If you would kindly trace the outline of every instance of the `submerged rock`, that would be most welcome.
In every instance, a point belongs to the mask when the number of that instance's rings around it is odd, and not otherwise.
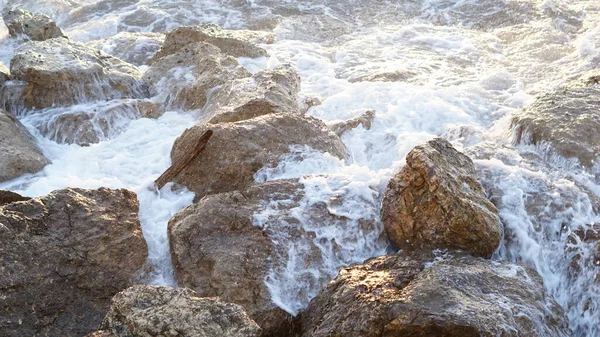
[[[169,236],[171,244],[171,255],[178,284],[194,289],[202,296],[217,296],[226,301],[242,305],[253,319],[263,328],[265,336],[293,336],[296,330],[294,319],[290,313],[297,313],[299,303],[304,305],[324,287],[336,274],[337,270],[327,270],[331,264],[347,265],[365,260],[361,252],[353,251],[351,247],[359,247],[364,250],[369,251],[351,240],[372,240],[364,245],[377,246],[377,235],[382,232],[376,220],[378,208],[373,204],[372,218],[350,219],[336,214],[329,209],[336,203],[353,202],[341,193],[319,202],[312,203],[306,200],[310,187],[295,180],[278,180],[254,185],[244,190],[207,196],[176,214],[169,222]],[[354,238],[351,233],[330,238],[323,232],[334,231],[356,232]],[[294,275],[292,280],[287,279],[289,274]]]
[[[207,194],[224,192],[242,189],[250,185],[254,180],[253,175],[266,164],[276,165],[282,155],[290,153],[290,145],[307,145],[318,151],[326,152],[343,160],[346,156],[346,148],[342,141],[319,120],[315,118],[289,114],[270,114],[234,123],[211,124],[207,123],[198,125],[186,130],[174,143],[171,153],[172,163],[188,155],[202,135],[208,130],[215,132],[203,152],[173,180],[178,183],[186,186],[200,198]]]
[[[151,64],[160,59],[178,52],[184,47],[197,42],[203,42],[211,44],[220,49],[224,54],[234,57],[245,57],[254,58],[263,56],[267,56],[267,52],[262,48],[258,47],[256,43],[263,43],[272,42],[272,34],[263,32],[244,30],[225,30],[218,26],[209,24],[207,25],[180,27],[171,31],[166,36],[164,46],[150,61]]]
[[[363,265],[342,269],[338,277],[334,280],[314,299],[302,316],[303,337],[344,336],[348,337],[421,336],[475,337],[480,336],[571,336],[566,317],[561,308],[544,290],[540,276],[534,271],[514,264],[484,260],[480,258],[446,256],[440,261],[435,261],[433,256],[420,252],[411,256],[406,253],[369,260]]]
[[[586,75],[582,79],[570,82],[565,85],[547,93],[539,95],[533,103],[520,112],[513,115],[511,125],[513,132],[513,139],[516,144],[533,144],[546,149],[551,154],[556,154],[566,158],[575,158],[584,168],[591,168],[596,163],[596,158],[600,153],[600,116],[598,112],[600,105],[600,75],[594,73]]]
[[[144,78],[152,87],[152,92],[165,102],[165,106],[190,110],[203,108],[214,88],[236,78],[249,77],[250,73],[243,69],[233,57],[223,55],[217,47],[203,42],[199,42],[185,46],[173,54],[157,59],[145,73]]]
[[[24,107],[40,109],[55,106],[67,106],[99,100],[105,100],[129,98],[144,98],[148,96],[147,88],[141,79],[141,73],[133,66],[120,60],[77,42],[73,42],[63,38],[58,38],[39,42],[30,42],[18,47],[11,62],[11,79],[27,82],[23,99]]]
[[[36,41],[42,41],[53,38],[64,37],[64,35],[62,31],[50,17],[44,14],[34,14],[23,9],[14,9],[6,12],[3,16],[3,20],[7,27],[11,37],[26,36],[28,39]]]
[[[382,208],[382,218],[390,240],[399,248],[404,249],[424,248],[433,249],[462,249],[476,256],[489,257],[497,248],[502,237],[503,229],[496,207],[488,200],[482,187],[478,181],[473,163],[468,157],[454,149],[450,143],[440,137],[413,148],[406,158],[406,164],[398,174],[390,180],[384,196]]]
[[[211,116],[209,123],[235,122],[273,113],[294,113],[298,114],[300,109],[299,105],[300,77],[290,66],[283,66],[278,68],[262,71],[249,78],[238,79],[227,83],[214,94],[203,111],[206,117]]]
[[[142,33],[122,32],[113,36],[98,40],[88,42],[87,45],[93,48],[101,50],[107,54],[137,66],[145,65],[161,48],[165,38],[165,34],[155,33]]]
[[[370,130],[372,123],[376,116],[375,110],[370,110],[357,117],[341,122],[331,125],[330,127],[337,135],[341,137],[345,133],[360,126],[367,130]]]
[[[135,193],[123,189],[115,190],[102,188],[97,190],[69,189],[55,191],[46,196],[0,206],[0,245],[2,252],[0,287],[3,308],[0,312],[0,330],[5,337],[36,336],[83,336],[97,329],[108,310],[110,298],[118,292],[130,286],[137,271],[144,265],[147,255],[147,246],[142,234],[138,217],[139,206]]]
[[[111,307],[101,326],[102,331],[109,336],[120,337],[148,337],[192,336],[205,337],[217,336],[228,337],[258,337],[261,331],[258,325],[252,321],[240,306],[222,302],[216,298],[201,298],[192,290],[185,288],[176,288],[138,285],[127,289],[115,295],[111,301]]]
[[[16,118],[0,109],[0,182],[14,179],[26,173],[35,173],[40,171],[50,162],[43,154],[33,137]]]

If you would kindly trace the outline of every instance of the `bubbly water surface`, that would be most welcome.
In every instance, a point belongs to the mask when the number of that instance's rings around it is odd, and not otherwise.
[[[541,273],[546,288],[566,310],[575,336],[600,336],[600,260],[594,242],[583,240],[576,234],[595,227],[599,219],[593,206],[600,194],[600,183],[592,172],[586,172],[567,160],[549,155],[544,147],[513,146],[508,117],[534,100],[534,95],[549,89],[561,82],[598,67],[600,60],[600,4],[595,0],[345,0],[276,1],[270,0],[207,0],[185,1],[163,0],[0,0],[1,4],[50,14],[73,40],[87,42],[111,36],[123,31],[163,33],[182,25],[214,23],[227,28],[273,30],[276,42],[266,45],[270,58],[238,60],[252,72],[290,62],[302,77],[302,98],[319,96],[324,102],[308,112],[330,124],[355,117],[373,108],[377,115],[370,130],[359,127],[342,136],[351,156],[346,162],[305,147],[297,147],[276,167],[264,168],[255,175],[257,181],[299,177],[305,184],[305,197],[294,213],[301,222],[308,206],[325,201],[330,212],[352,219],[344,231],[337,227],[313,228],[311,221],[304,221],[305,230],[317,233],[313,240],[322,258],[307,270],[301,262],[306,256],[309,242],[292,242],[282,234],[276,237],[288,259],[274,266],[265,280],[276,303],[295,315],[341,267],[386,252],[386,242],[381,240],[380,203],[387,182],[404,164],[405,155],[417,144],[441,135],[474,158],[482,182],[495,200],[508,233],[493,258],[524,263]],[[48,125],[54,113],[37,112],[19,117],[36,137],[52,163],[43,172],[0,184],[0,188],[9,189],[35,197],[63,187],[122,187],[137,191],[140,202],[140,217],[152,260],[158,267],[150,283],[173,284],[166,233],[167,220],[176,212],[192,202],[193,194],[184,189],[153,191],[152,182],[170,165],[169,152],[173,142],[186,128],[195,124],[195,114],[170,111],[156,121],[144,118],[115,122],[119,132],[108,133],[99,144],[88,146],[58,144],[39,134],[40,125]],[[19,42],[7,38],[7,30],[0,24],[0,61],[8,64]],[[255,225],[262,226],[278,207],[266,204],[255,216]],[[388,77],[392,82],[369,82],[364,79]],[[358,224],[365,219],[377,224],[366,229]],[[342,204],[329,202],[341,194],[345,197]]]

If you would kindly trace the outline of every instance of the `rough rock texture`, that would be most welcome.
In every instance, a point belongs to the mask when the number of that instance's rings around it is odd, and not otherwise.
[[[157,60],[172,54],[176,53],[184,47],[197,42],[205,42],[216,46],[225,54],[235,57],[245,57],[254,58],[263,56],[267,56],[267,52],[262,48],[256,46],[256,43],[263,43],[272,42],[272,35],[262,32],[242,30],[225,30],[218,26],[214,25],[199,25],[201,26],[184,27],[180,27],[170,32],[166,36],[164,46],[150,61],[150,65]]]
[[[67,189],[55,191],[47,196],[0,206],[0,274],[0,289],[2,308],[0,312],[0,335],[8,337],[33,336],[83,336],[97,329],[108,309],[110,297],[131,285],[132,278],[145,263],[147,255],[147,246],[142,234],[138,217],[138,203],[135,193],[123,189],[115,190],[102,188],[97,190]]]
[[[436,249],[441,248],[462,249],[476,256],[490,257],[499,244],[504,231],[495,206],[488,200],[482,187],[478,181],[473,163],[467,156],[455,150],[449,142],[440,138],[436,138],[413,149],[406,158],[406,164],[401,170],[389,183],[384,196],[382,208],[382,218],[390,240],[399,248],[405,249],[422,248]]]
[[[302,316],[303,336],[310,337],[342,336],[346,337],[415,336],[480,337],[507,336],[571,336],[567,320],[561,308],[544,290],[539,275],[533,271],[516,265],[470,257],[445,257],[443,261],[431,263],[432,257],[425,258],[423,252],[409,257],[405,252],[392,256],[385,256],[367,261],[364,265],[342,269],[337,277],[313,300]]]
[[[111,307],[100,328],[116,337],[161,337],[182,336],[207,337],[219,336],[226,337],[258,337],[261,330],[257,324],[251,320],[240,305],[225,303],[216,298],[201,298],[192,290],[185,288],[176,288],[138,285],[127,289],[117,294],[111,301]]]
[[[3,20],[7,27],[11,37],[16,37],[24,35],[31,40],[38,41],[42,41],[53,38],[64,37],[64,35],[61,30],[49,16],[42,14],[34,14],[22,9],[14,9],[6,12],[3,16]]]
[[[86,145],[94,144],[104,140],[111,139],[127,129],[131,120],[137,119],[141,117],[155,118],[160,116],[164,112],[162,105],[154,102],[131,99],[97,102],[92,109],[86,104],[69,107],[50,108],[38,113],[47,117],[34,120],[34,126],[46,137],[59,143]]]
[[[16,193],[9,191],[4,190],[0,190],[0,206],[1,206],[15,202],[22,201],[26,201],[31,199],[32,198],[22,196]]]
[[[97,100],[106,100],[124,98],[143,98],[148,96],[147,88],[141,80],[141,74],[135,67],[118,59],[76,42],[72,42],[63,38],[59,38],[38,42],[28,42],[17,49],[11,63],[11,79],[25,81],[27,85],[24,95],[24,107],[43,108],[54,106],[65,106]]]
[[[324,266],[321,236],[315,233],[322,229],[359,232],[360,239],[376,241],[378,237],[372,237],[362,232],[377,234],[379,226],[374,219],[377,215],[375,205],[372,219],[364,218],[356,222],[331,212],[332,204],[348,202],[346,195],[338,194],[323,202],[311,203],[306,201],[305,185],[295,180],[278,180],[254,185],[244,190],[206,196],[196,203],[180,211],[169,221],[168,230],[171,246],[171,254],[178,285],[192,288],[202,296],[217,296],[225,301],[242,305],[253,319],[263,328],[265,336],[293,336],[297,329],[292,316],[277,306],[272,300],[272,296],[301,300],[309,294],[315,295],[334,277],[324,270],[329,266]],[[350,234],[347,241],[340,235],[328,242],[333,246],[331,254],[348,264],[357,262],[351,252],[340,246],[352,246]],[[268,277],[273,282],[287,272],[298,275],[286,290],[292,295],[283,294],[273,295],[264,283]],[[303,247],[302,252],[290,252],[290,245]],[[291,258],[301,269],[296,270],[287,263]],[[284,303],[288,310],[296,310],[291,303]],[[256,214],[269,214],[263,217]]]
[[[185,46],[175,53],[156,60],[144,75],[144,79],[152,86],[152,93],[158,95],[165,103],[166,107],[182,108],[186,110],[199,109],[204,107],[210,94],[214,88],[236,78],[249,77],[250,73],[243,69],[233,57],[223,55],[217,47],[203,42],[199,42]]]
[[[176,162],[178,158],[187,154],[195,147],[196,143],[207,130],[212,130],[214,134],[208,143],[203,153],[195,159],[178,175],[174,181],[186,186],[196,193],[197,199],[207,194],[224,192],[242,189],[248,186],[254,181],[253,177],[254,173],[267,164],[276,165],[280,156],[290,152],[290,145],[307,145],[318,151],[328,152],[332,155],[342,159],[346,157],[346,151],[344,143],[320,121],[315,118],[289,114],[271,114],[235,123],[201,124],[188,129],[175,141],[171,153],[172,162]]]
[[[576,159],[583,167],[590,168],[595,164],[596,158],[600,153],[600,115],[598,111],[600,107],[600,74],[588,74],[582,79],[571,82],[550,92],[539,95],[533,103],[522,111],[513,115],[512,122],[514,143],[534,144],[546,148],[550,154],[555,153],[563,157]]]
[[[346,121],[341,122],[331,125],[330,127],[337,135],[341,137],[344,133],[361,126],[366,130],[370,130],[373,121],[376,115],[375,110],[369,110],[359,116]]]
[[[0,62],[0,87],[2,87],[3,83],[9,80],[10,78],[9,72],[8,68],[3,64],[5,63]]]
[[[145,65],[160,49],[164,41],[165,35],[158,33],[143,33],[121,32],[116,35],[102,39],[88,42],[87,45],[95,49],[99,49],[108,54],[124,61],[138,66]]]
[[[239,121],[273,113],[299,113],[299,106],[300,76],[289,66],[283,66],[277,68],[260,72],[249,78],[244,78],[227,83],[212,96],[207,106],[203,111],[206,117],[211,116],[209,122],[214,124],[218,123]]]
[[[50,162],[42,153],[35,140],[24,127],[16,118],[0,109],[0,182],[10,180],[18,177],[26,173],[35,173],[41,170]]]

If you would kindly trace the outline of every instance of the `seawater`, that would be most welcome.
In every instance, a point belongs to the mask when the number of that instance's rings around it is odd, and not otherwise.
[[[405,155],[417,144],[441,135],[473,157],[485,189],[501,197],[495,200],[508,233],[493,259],[523,263],[540,272],[546,288],[566,310],[575,336],[600,336],[600,290],[594,244],[577,240],[573,233],[578,227],[591,228],[598,220],[592,199],[600,196],[600,184],[593,173],[581,169],[566,159],[551,156],[543,147],[513,146],[509,120],[512,113],[531,103],[536,95],[598,66],[600,59],[600,4],[592,0],[465,0],[335,1],[209,0],[187,1],[157,0],[0,0],[0,6],[20,7],[52,16],[71,39],[85,43],[124,32],[164,32],[183,25],[214,23],[230,29],[261,29],[275,32],[275,43],[263,46],[269,51],[269,58],[238,60],[252,72],[290,62],[302,77],[301,98],[319,96],[324,102],[307,113],[331,124],[361,115],[368,110],[376,110],[376,117],[370,130],[359,127],[342,136],[351,156],[344,161],[299,145],[276,167],[264,168],[255,175],[257,182],[298,177],[305,185],[305,197],[295,212],[301,221],[304,209],[339,194],[346,196],[344,204],[328,204],[330,212],[352,219],[349,228],[304,229],[318,232],[317,242],[336,242],[342,249],[319,245],[323,262],[306,272],[294,259],[301,260],[306,253],[301,241],[290,245],[284,265],[274,266],[265,280],[277,305],[294,314],[306,306],[324,284],[315,280],[332,279],[343,266],[386,253],[386,242],[381,240],[380,203],[388,181],[404,164]],[[86,147],[56,143],[42,136],[37,128],[62,109],[56,107],[52,114],[40,112],[19,116],[52,161],[42,172],[0,184],[0,188],[13,190],[29,196],[39,196],[64,187],[96,188],[101,186],[130,189],[138,193],[144,235],[149,244],[150,259],[159,267],[149,283],[174,285],[168,252],[166,229],[168,218],[193,201],[194,193],[169,185],[157,192],[151,184],[170,164],[169,151],[175,139],[187,128],[195,124],[197,113],[170,111],[156,120],[141,118],[118,123],[120,129],[99,143]],[[6,28],[0,23],[0,60],[8,65],[19,42],[8,38]],[[267,205],[254,216],[257,227],[278,208]],[[354,223],[366,218],[377,224],[366,232]],[[394,78],[394,82],[370,82],[363,79],[380,76]],[[573,259],[578,256],[577,271],[573,273]]]

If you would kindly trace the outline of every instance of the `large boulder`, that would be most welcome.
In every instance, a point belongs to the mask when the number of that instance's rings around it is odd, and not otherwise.
[[[187,187],[196,193],[197,199],[207,194],[231,191],[245,188],[254,181],[253,175],[265,165],[276,165],[282,155],[290,153],[290,145],[307,145],[318,151],[326,152],[343,160],[346,156],[346,148],[342,141],[319,120],[311,117],[289,114],[270,114],[239,122],[214,124],[206,123],[198,125],[186,130],[174,143],[171,153],[171,158],[174,163],[191,153],[196,146],[198,141],[206,131],[212,130],[213,134],[204,151],[177,175],[174,181]]]
[[[234,122],[272,113],[300,113],[298,94],[300,90],[300,76],[289,66],[282,66],[277,68],[260,72],[249,78],[238,79],[227,83],[212,96],[203,112],[205,118],[210,117],[209,123]]]
[[[157,59],[144,74],[144,78],[151,86],[152,94],[158,95],[159,99],[163,100],[168,107],[181,108],[185,110],[201,109],[206,104],[208,97],[214,88],[236,78],[249,77],[250,73],[240,66],[234,58],[223,54],[217,47],[203,42],[199,42],[185,46],[173,54]]]
[[[164,34],[156,33],[142,33],[122,32],[113,36],[102,39],[90,41],[86,44],[93,48],[98,49],[110,55],[137,66],[145,65],[160,49],[164,41]]]
[[[109,308],[110,298],[120,291],[130,286],[136,274],[145,263],[147,256],[147,245],[142,235],[138,214],[139,206],[135,193],[123,189],[115,190],[102,188],[97,190],[69,189],[55,191],[46,196],[0,206],[0,245],[2,252],[0,256],[0,291],[3,308],[0,312],[0,330],[3,336],[11,337],[24,336],[83,336],[97,329]]]
[[[556,154],[569,159],[575,159],[582,167],[591,168],[596,162],[596,158],[600,153],[600,115],[598,111],[600,107],[600,75],[595,73],[586,75],[581,79],[572,81],[552,91],[539,95],[533,103],[520,112],[514,114],[512,118],[513,139],[516,144],[533,144],[543,148],[550,154]]]
[[[20,46],[16,51],[11,63],[11,79],[26,82],[27,86],[24,91],[23,103],[26,108],[35,108],[40,109],[55,106],[67,106],[91,101],[130,98],[143,98],[148,96],[147,88],[141,79],[141,73],[133,66],[98,50],[90,48],[81,43],[73,42],[63,38],[58,38],[39,42],[33,41]]]
[[[390,240],[399,248],[406,249],[422,248],[437,249],[451,248],[464,250],[476,256],[490,257],[497,248],[503,235],[503,229],[496,207],[488,200],[482,187],[478,181],[472,160],[452,147],[449,142],[440,138],[436,138],[414,148],[406,157],[406,164],[396,176],[390,180],[385,193],[382,208],[382,218]]]
[[[203,42],[211,44],[219,48],[223,53],[233,57],[245,57],[254,58],[263,56],[267,56],[267,52],[262,48],[258,47],[256,43],[263,43],[272,42],[272,35],[263,32],[243,30],[225,30],[218,26],[209,24],[207,25],[180,27],[169,32],[166,36],[164,45],[160,51],[150,60],[150,64],[154,63],[155,61],[178,52],[184,47],[197,42]]]
[[[428,253],[410,254],[405,253],[368,260],[365,264],[341,270],[339,275],[313,300],[302,316],[303,336],[310,337],[343,336],[347,337],[420,336],[473,337],[484,336],[571,336],[566,317],[561,308],[544,290],[540,276],[534,271],[514,264],[486,260],[465,256],[444,256],[440,262]]]
[[[35,173],[40,171],[50,162],[43,154],[33,137],[17,119],[11,115],[0,109],[0,182],[14,179],[26,173]]]
[[[111,301],[111,307],[101,326],[102,330],[110,336],[119,337],[164,337],[179,336],[210,337],[214,336],[231,337],[258,337],[261,330],[257,324],[251,320],[241,306],[222,302],[216,298],[201,298],[192,290],[185,288],[176,288],[138,285],[127,289],[117,294]]]
[[[50,17],[44,14],[34,14],[23,9],[16,9],[14,10],[10,10],[4,13],[3,18],[11,37],[26,36],[28,39],[36,41],[42,41],[53,38],[64,37],[64,35],[62,31]]]
[[[293,336],[297,330],[292,314],[296,314],[333,278],[341,267],[360,262],[383,251],[386,243],[381,236],[383,231],[377,219],[377,207],[375,201],[371,206],[362,198],[362,209],[372,208],[371,216],[351,219],[335,212],[336,204],[352,204],[353,200],[341,191],[319,202],[309,200],[313,186],[293,180],[278,180],[254,185],[244,190],[206,196],[196,203],[180,211],[169,221],[168,230],[175,275],[179,285],[192,288],[202,296],[217,296],[225,301],[242,305],[253,319],[263,328],[264,336]]]
[[[22,201],[26,201],[31,199],[32,198],[21,196],[20,194],[10,191],[4,190],[0,190],[0,206],[1,206],[15,202]]]

